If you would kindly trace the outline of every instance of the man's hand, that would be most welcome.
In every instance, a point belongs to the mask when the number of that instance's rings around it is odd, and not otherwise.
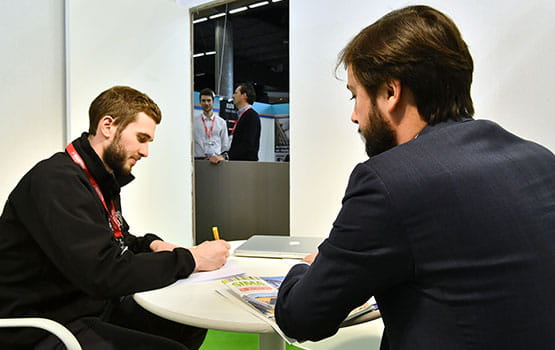
[[[155,252],[166,251],[171,251],[178,246],[175,245],[171,243],[159,240],[155,240],[150,243],[149,248],[150,246],[151,251]]]
[[[220,162],[225,161],[225,160],[224,156],[219,155],[215,155],[208,158],[208,160],[213,164],[218,164]]]
[[[214,241],[206,241],[195,247],[189,249],[192,254],[196,264],[195,269],[196,272],[201,271],[209,271],[217,269],[224,265],[230,254],[229,252],[230,244],[223,240],[216,240]]]
[[[305,256],[302,260],[302,261],[308,263],[308,264],[312,264],[314,261],[318,253],[317,251]]]

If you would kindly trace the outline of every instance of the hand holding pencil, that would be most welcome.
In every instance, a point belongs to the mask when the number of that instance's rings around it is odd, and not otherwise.
[[[224,240],[221,240],[219,234],[218,229],[215,225],[212,229],[215,241],[206,241],[195,247],[189,249],[191,252],[195,261],[195,271],[209,271],[217,269],[224,265],[229,255],[230,244]]]

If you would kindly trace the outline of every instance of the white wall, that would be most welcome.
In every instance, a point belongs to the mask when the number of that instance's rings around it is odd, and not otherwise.
[[[165,0],[70,0],[68,12],[69,24],[69,76],[71,137],[75,138],[88,128],[87,112],[91,101],[102,91],[114,85],[128,85],[146,93],[160,106],[163,115],[161,124],[157,127],[155,140],[150,146],[150,156],[140,161],[132,170],[137,179],[122,190],[124,216],[131,226],[131,233],[154,232],[169,241],[187,246],[192,244],[192,213],[191,126],[192,100],[190,65],[190,26],[187,10],[173,2]]]
[[[159,104],[163,113],[163,120],[157,131],[156,141],[152,144],[150,157],[140,162],[134,171],[138,179],[123,190],[123,205],[126,217],[135,233],[154,232],[173,242],[185,245],[192,244],[192,197],[190,131],[191,96],[190,83],[190,28],[187,9],[173,2],[165,0],[115,1],[69,0],[67,12],[69,34],[67,39],[69,58],[68,80],[70,127],[67,138],[73,139],[88,127],[88,105],[101,91],[115,84],[127,84],[146,92]],[[0,136],[0,156],[4,163],[0,180],[0,201],[3,205],[8,195],[22,175],[38,161],[62,150],[66,143],[65,116],[65,73],[64,0],[19,0],[0,2],[0,46],[2,50],[0,81],[0,105],[2,109]]]
[[[211,2],[198,0],[137,0],[99,1],[69,0],[69,62],[71,138],[85,129],[88,105],[99,92],[114,84],[128,84],[148,93],[162,108],[164,118],[157,131],[157,139],[152,145],[150,158],[142,161],[135,169],[137,180],[124,189],[124,212],[135,232],[152,231],[186,246],[191,242],[192,218],[191,144],[190,35],[188,8]],[[410,4],[403,1],[369,2],[365,0],[351,0],[347,3],[329,0],[290,1],[291,103],[291,231],[295,234],[327,235],[338,211],[349,174],[356,163],[365,160],[362,143],[349,119],[352,107],[344,81],[337,81],[332,74],[337,54],[358,31],[391,10]],[[555,4],[548,0],[525,2],[512,0],[480,1],[444,0],[429,2],[452,17],[459,26],[475,60],[473,95],[478,118],[492,119],[524,137],[537,141],[555,151],[555,122],[550,113],[553,100],[551,89],[555,74],[551,61],[555,55],[554,26]],[[9,192],[24,172],[39,160],[62,148],[64,144],[64,35],[63,4],[61,0],[0,1],[1,44],[0,105],[2,109],[0,136],[0,156],[4,163],[0,184],[0,201],[4,202]],[[306,101],[323,101],[318,106]]]
[[[338,212],[350,172],[356,164],[366,159],[362,143],[350,118],[352,103],[345,87],[345,80],[335,80],[333,71],[338,53],[355,34],[391,10],[415,3],[414,1],[382,1],[352,0],[345,2],[330,0],[290,1],[291,153],[290,175],[291,197],[291,231],[293,235],[308,234],[326,236]],[[511,0],[480,1],[446,0],[426,2],[449,15],[457,24],[474,57],[475,71],[472,92],[477,118],[494,120],[517,134],[545,145],[553,151],[555,147],[555,119],[552,115],[555,47],[555,21],[555,2],[548,0],[523,1]],[[306,101],[323,101],[319,104],[307,104]]]
[[[0,1],[0,68],[0,157],[2,161],[0,181],[0,204],[2,208],[10,192],[19,180],[38,160],[48,157],[56,151],[60,150],[63,144],[64,104],[64,35],[63,2],[59,0],[19,0],[17,1]]]

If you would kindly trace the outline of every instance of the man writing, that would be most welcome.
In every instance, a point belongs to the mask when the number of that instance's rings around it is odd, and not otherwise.
[[[355,168],[350,178],[341,209],[329,236],[320,246],[317,254],[305,258],[310,264],[294,265],[281,286],[276,306],[276,321],[285,334],[299,340],[317,340],[333,335],[348,312],[372,296],[376,298],[385,326],[381,349],[555,349],[555,304],[552,300],[555,289],[555,157],[549,150],[511,134],[493,122],[473,119],[474,110],[470,94],[473,62],[467,47],[454,23],[441,12],[425,6],[413,6],[391,12],[360,32],[342,51],[339,62],[347,69],[347,86],[355,101],[351,120],[359,126],[370,159]]]
[[[210,89],[206,88],[201,90],[199,95],[200,103],[203,111],[200,116],[194,118],[193,126],[195,145],[194,144],[195,159],[206,159],[212,156],[219,155],[226,155],[228,147],[228,133],[226,121],[214,113],[213,108],[215,93]]]
[[[238,111],[238,118],[236,123],[232,130],[231,145],[228,154],[230,160],[253,161],[258,161],[258,154],[260,142],[261,126],[259,115],[252,107],[256,97],[256,93],[252,84],[246,83],[241,83],[236,89],[233,94],[233,102]],[[226,159],[225,156],[214,156],[209,159],[214,165]]]
[[[163,287],[194,272],[217,269],[224,264],[229,253],[229,244],[223,241],[205,242],[196,247],[186,249],[163,241],[154,234],[137,237],[128,232],[129,227],[122,216],[119,194],[121,187],[133,180],[131,170],[142,158],[148,156],[148,144],[154,140],[156,126],[162,118],[158,106],[146,95],[129,87],[117,86],[102,92],[92,103],[89,110],[89,131],[68,145],[66,150],[40,162],[25,175],[9,196],[0,220],[0,317],[46,317],[65,324],[85,349],[177,349],[198,348],[204,339],[206,330],[180,325],[157,317],[141,309],[132,299],[132,293]],[[56,337],[34,328],[3,329],[0,334],[0,347],[52,349],[60,344]]]

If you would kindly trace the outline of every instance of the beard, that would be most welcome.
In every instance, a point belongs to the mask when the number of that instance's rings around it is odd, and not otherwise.
[[[365,149],[368,156],[371,157],[379,154],[397,146],[396,133],[391,127],[389,122],[385,119],[378,109],[375,104],[372,104],[372,110],[368,117],[369,119],[369,127],[364,129],[359,129],[359,130],[365,142]]]
[[[120,135],[118,134],[110,144],[104,149],[103,159],[105,163],[109,168],[113,170],[115,174],[127,175],[131,173],[131,168],[125,168],[125,164],[127,159],[127,155],[124,149],[120,143]]]

